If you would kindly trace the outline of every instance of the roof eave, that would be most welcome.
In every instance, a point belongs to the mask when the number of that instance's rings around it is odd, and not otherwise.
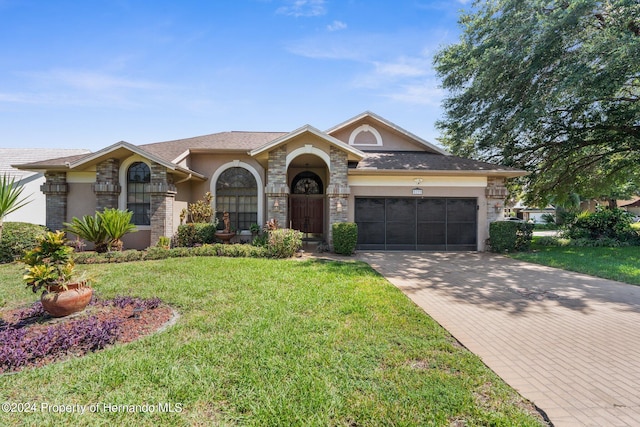
[[[42,173],[49,171],[65,171],[69,170],[68,164],[62,165],[46,165],[34,163],[30,163],[28,164],[20,164],[12,165],[10,166],[16,169],[32,171]]]
[[[204,180],[208,179],[204,175],[183,167],[177,165],[148,152],[136,146],[125,141],[121,141],[104,149],[87,156],[75,162],[69,164],[69,169],[74,169],[97,160],[116,150],[123,148],[150,160],[163,166],[170,170],[182,173],[186,175],[190,175],[198,179]]]
[[[264,145],[248,152],[250,156],[255,157],[272,149],[288,141],[301,135],[306,132],[313,134],[318,137],[326,140],[352,155],[357,159],[363,159],[365,154],[361,151],[325,133],[310,125],[305,125]]]
[[[485,176],[511,178],[528,175],[530,172],[518,170],[460,170],[432,170],[410,169],[370,169],[365,168],[361,169],[348,169],[348,175],[412,175],[435,176]]]

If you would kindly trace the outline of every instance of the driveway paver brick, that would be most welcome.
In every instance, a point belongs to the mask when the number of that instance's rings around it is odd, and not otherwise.
[[[522,395],[544,411],[555,426],[640,426],[640,287],[519,261],[490,253],[365,252],[358,254],[358,258],[370,264],[444,327],[459,341]]]

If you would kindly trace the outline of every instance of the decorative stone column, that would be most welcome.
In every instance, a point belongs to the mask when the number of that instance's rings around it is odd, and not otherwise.
[[[489,231],[489,223],[504,219],[504,209],[505,201],[509,193],[505,185],[505,178],[499,177],[488,177],[488,184],[485,190],[485,193],[487,201],[487,234]]]
[[[265,188],[266,200],[267,221],[271,219],[276,219],[282,229],[288,227],[287,221],[289,188],[287,184],[286,155],[286,145],[273,149],[269,154],[267,176],[267,184]]]
[[[120,163],[118,159],[111,158],[99,163],[96,168],[96,182],[91,186],[96,196],[96,210],[101,212],[106,208],[118,208],[118,200],[121,190],[121,186],[119,182],[119,167]]]
[[[346,222],[348,217],[348,199],[350,192],[347,173],[348,169],[348,164],[347,153],[332,146],[330,148],[330,155],[331,167],[329,184],[326,191],[329,204],[329,227],[326,240],[332,248],[333,247],[332,234],[332,224],[339,222]]]
[[[46,204],[46,226],[51,230],[62,230],[64,227],[63,223],[67,221],[67,203],[68,185],[66,181],[66,172],[46,172],[45,177],[46,181],[39,189],[45,194]]]
[[[173,233],[173,208],[176,192],[176,188],[173,180],[173,176],[167,173],[166,167],[152,161],[151,166],[151,181],[149,185],[149,190],[151,197],[151,210],[150,221],[151,227],[150,246],[156,245],[161,236],[171,237]]]

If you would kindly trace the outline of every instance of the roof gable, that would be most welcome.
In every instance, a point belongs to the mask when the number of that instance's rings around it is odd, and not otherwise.
[[[363,158],[364,153],[356,148],[352,147],[337,139],[323,132],[312,126],[307,124],[264,145],[249,152],[250,155],[255,157],[272,150],[277,147],[286,143],[306,133],[311,134],[342,150],[347,152],[352,158],[359,160]]]
[[[375,150],[403,151],[422,150],[437,154],[448,155],[449,153],[443,149],[423,139],[390,121],[370,111],[366,111],[358,115],[327,130],[326,133],[344,141],[354,147],[360,148],[364,151]],[[398,149],[394,149],[390,147],[389,138],[385,138],[379,133],[381,129],[387,136],[396,135],[396,139],[402,139],[406,141],[405,147]],[[366,134],[368,139],[358,142],[355,138]]]
[[[161,165],[168,169],[192,176],[202,179],[206,179],[203,175],[175,164],[162,158],[139,147],[125,141],[121,141],[89,155],[83,157],[73,162],[69,163],[69,168],[73,169],[96,164],[108,158],[115,156],[123,156],[133,154],[137,154],[143,157]]]

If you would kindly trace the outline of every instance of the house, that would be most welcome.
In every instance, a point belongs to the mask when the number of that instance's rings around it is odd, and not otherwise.
[[[15,183],[23,187],[21,197],[26,197],[30,202],[25,206],[11,213],[4,218],[4,221],[11,222],[25,222],[43,225],[46,223],[45,195],[40,190],[41,185],[45,183],[44,175],[42,172],[26,170],[19,170],[10,165],[32,162],[36,162],[52,158],[89,153],[89,150],[77,149],[25,148],[0,148],[0,176],[7,176],[13,178]]]
[[[44,173],[47,181],[41,186],[47,201],[47,227],[57,229],[73,218],[111,207],[131,210],[139,232],[126,236],[125,247],[144,248],[155,244],[161,236],[173,236],[179,224],[181,210],[211,191],[216,212],[229,212],[232,226],[237,230],[248,230],[253,223],[263,224],[274,217],[281,226],[302,230],[305,238],[332,242],[332,222],[355,221],[359,228],[358,248],[365,250],[484,250],[490,223],[502,217],[506,195],[505,179],[525,175],[525,171],[454,156],[380,116],[370,112],[364,112],[325,131],[306,125],[290,132],[224,132],[184,139],[136,146],[122,141],[93,153],[16,165],[18,169]]]
[[[549,205],[544,208],[532,207],[527,206],[520,201],[516,201],[518,202],[513,206],[509,207],[505,210],[508,215],[512,214],[517,218],[519,218],[527,222],[544,223],[545,221],[544,219],[545,215],[550,215],[555,218],[556,216],[556,211],[555,206]]]
[[[618,207],[627,211],[636,216],[636,217],[640,217],[640,197],[637,197],[632,200],[622,201],[618,201]]]

